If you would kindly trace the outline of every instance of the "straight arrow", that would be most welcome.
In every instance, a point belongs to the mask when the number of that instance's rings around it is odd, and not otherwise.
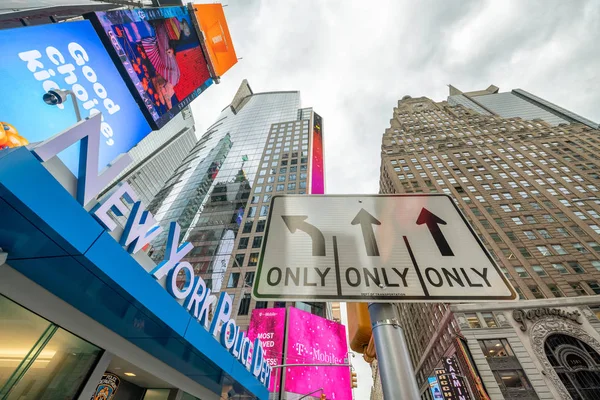
[[[361,209],[350,224],[355,225],[360,224],[361,226],[364,241],[366,250],[368,256],[380,256],[376,239],[373,228],[373,224],[377,225],[381,225],[381,222],[379,221],[367,211],[361,208]]]
[[[311,237],[312,243],[312,256],[326,256],[325,241],[324,236],[320,230],[314,226],[304,221],[309,217],[307,216],[281,216],[285,224],[292,234],[299,230],[305,232]]]
[[[416,224],[419,225],[426,224],[442,256],[455,256],[451,248],[440,229],[439,225],[446,225],[446,222],[425,208],[422,209],[417,219]]]

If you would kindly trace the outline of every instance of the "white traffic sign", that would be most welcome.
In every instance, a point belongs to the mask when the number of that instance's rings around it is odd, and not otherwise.
[[[515,300],[517,295],[462,214],[449,196],[434,194],[416,194],[412,195],[346,195],[276,196],[272,199],[265,237],[253,292],[255,298],[261,300],[380,301],[436,301],[451,302],[505,300]]]

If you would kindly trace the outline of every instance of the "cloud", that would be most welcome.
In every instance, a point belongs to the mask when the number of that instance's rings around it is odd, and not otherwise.
[[[381,137],[393,114],[393,108],[403,95],[426,96],[437,101],[445,101],[450,83],[465,91],[483,89],[494,83],[503,91],[521,88],[595,121],[600,121],[600,58],[595,50],[600,33],[600,2],[594,0],[571,2],[556,0],[530,1],[357,1],[277,0],[265,1],[230,0],[225,10],[238,56],[244,58],[224,76],[221,83],[210,88],[192,104],[199,132],[212,123],[222,108],[228,104],[242,79],[247,78],[254,91],[301,90],[303,107],[313,107],[324,119],[325,160],[328,193],[378,193]]]

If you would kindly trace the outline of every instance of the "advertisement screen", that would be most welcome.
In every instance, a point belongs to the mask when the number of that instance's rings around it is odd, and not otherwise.
[[[129,86],[153,128],[161,128],[209,86],[213,83],[206,60],[201,48],[199,39],[194,28],[187,7],[166,7],[151,9],[117,10],[87,14],[86,18],[90,19],[102,37]]]
[[[321,363],[344,364],[348,350],[345,326],[335,322],[295,308],[290,308],[286,364],[300,364]],[[285,390],[297,394],[305,394],[323,387],[323,393],[329,398],[337,400],[352,400],[349,367],[340,367],[286,367],[286,381]]]
[[[247,334],[248,338],[253,341],[258,337],[262,342],[265,360],[272,366],[282,364],[286,308],[273,308],[271,309],[256,309],[252,310],[251,318]],[[279,390],[279,383],[280,369],[273,370],[269,391],[273,392]]]
[[[238,60],[231,38],[222,5],[218,4],[194,4],[194,11],[201,29],[205,37],[205,44],[209,57],[211,63],[217,77],[221,76],[234,65],[236,64]]]
[[[325,188],[324,164],[323,157],[323,148],[322,125],[322,118],[316,113],[314,113],[314,121],[312,141],[312,163],[311,190],[310,194],[324,194]]]
[[[99,163],[101,170],[120,154],[128,151],[152,131],[94,29],[89,20],[12,29],[0,30],[0,48],[2,52],[2,73],[0,80],[5,94],[0,101],[0,147],[14,147],[45,140],[69,128],[77,122],[72,96],[68,96],[63,104],[49,105],[42,98],[47,91],[54,89],[70,90],[76,96],[82,119],[101,111],[102,117]],[[74,145],[60,154],[60,158],[76,175],[79,155],[78,146]]]
[[[436,377],[428,377],[428,381],[431,393],[434,400],[443,400],[443,396],[440,390],[440,388],[437,380]]]

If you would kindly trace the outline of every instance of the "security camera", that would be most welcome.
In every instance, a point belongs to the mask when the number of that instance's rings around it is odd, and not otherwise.
[[[64,103],[67,99],[68,92],[64,90],[58,89],[52,89],[43,95],[43,99],[46,104],[51,105],[56,105]]]

